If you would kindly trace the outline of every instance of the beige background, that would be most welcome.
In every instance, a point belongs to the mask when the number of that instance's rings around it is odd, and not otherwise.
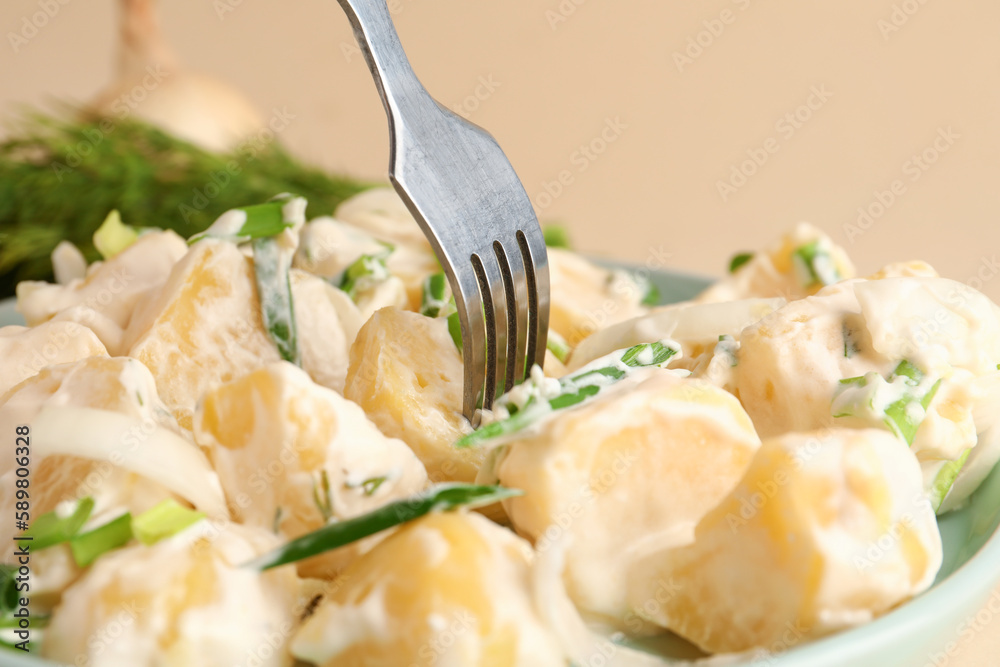
[[[719,275],[733,251],[757,247],[799,220],[812,220],[845,246],[863,273],[889,261],[922,258],[955,280],[982,282],[984,292],[999,300],[1000,224],[1000,4],[992,0],[859,0],[828,2],[737,0],[688,1],[526,0],[475,3],[469,0],[391,0],[397,26],[417,73],[440,102],[459,109],[499,138],[543,218],[567,221],[581,250],[644,261],[662,247],[674,268]],[[327,167],[367,177],[383,177],[387,162],[387,134],[381,107],[340,8],[334,0],[162,2],[163,26],[185,62],[237,85],[266,116],[276,107],[296,115],[280,139],[303,156]],[[113,0],[65,0],[49,23],[15,53],[6,36],[48,0],[5,0],[0,6],[0,111],[10,113],[17,103],[62,98],[86,99],[112,78],[116,38]],[[994,624],[949,662],[958,665],[993,665],[1000,648],[1000,625]],[[724,198],[718,188],[745,159],[767,147],[772,151],[744,184]],[[859,207],[878,209],[876,192],[890,190],[897,179],[895,200],[866,230],[856,227]],[[922,171],[911,159],[925,151],[936,160]],[[590,160],[579,149],[590,142],[603,151]],[[568,182],[554,198],[544,185],[560,180]],[[602,146],[600,136],[611,121],[620,128],[605,134],[615,140]],[[798,111],[802,122],[782,119]]]

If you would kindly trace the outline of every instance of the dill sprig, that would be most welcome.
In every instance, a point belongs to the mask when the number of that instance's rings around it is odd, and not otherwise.
[[[208,227],[225,210],[266,201],[280,192],[290,192],[308,199],[310,217],[332,213],[339,203],[373,184],[333,175],[303,164],[286,152],[278,143],[259,137],[249,139],[228,154],[212,154],[139,121],[89,118],[75,123],[39,113],[26,116],[14,135],[0,143],[0,298],[12,295],[18,280],[52,280],[50,253],[63,238],[76,244],[91,261],[99,258],[90,238],[111,210],[118,209],[125,224],[173,229],[185,238]]]

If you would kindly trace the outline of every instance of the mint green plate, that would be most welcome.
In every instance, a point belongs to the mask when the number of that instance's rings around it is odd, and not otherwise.
[[[939,519],[944,549],[943,565],[932,588],[879,619],[860,627],[774,655],[762,656],[741,664],[750,667],[919,667],[938,664],[949,641],[958,643],[974,624],[973,619],[1000,579],[1000,538],[995,534],[1000,521],[1000,469],[999,465],[989,475],[964,509],[950,513]],[[662,301],[668,303],[690,298],[710,283],[706,278],[659,270],[650,277],[660,290]],[[643,642],[642,647],[652,653],[669,658],[690,660],[701,655],[693,646],[672,635]],[[0,666],[19,667],[36,667],[55,663],[0,650]],[[0,303],[0,326],[23,323],[9,299]],[[978,623],[983,626],[990,619],[982,619]]]

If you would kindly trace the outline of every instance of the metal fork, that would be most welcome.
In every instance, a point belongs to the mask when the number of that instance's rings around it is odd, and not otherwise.
[[[549,318],[549,276],[544,238],[526,192],[505,155],[491,134],[439,105],[424,88],[412,70],[393,25],[385,0],[338,0],[349,19],[386,110],[390,137],[389,179],[427,236],[451,284],[462,326],[464,367],[464,414],[476,426],[479,419],[477,408],[491,409],[495,397],[526,378],[533,364],[543,365]]]

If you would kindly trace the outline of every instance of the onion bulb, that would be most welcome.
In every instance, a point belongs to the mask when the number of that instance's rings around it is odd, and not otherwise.
[[[118,78],[92,101],[90,110],[102,116],[117,120],[135,117],[207,150],[221,152],[232,148],[244,138],[263,128],[263,120],[246,98],[232,87],[207,75],[188,71],[181,67],[173,51],[163,38],[154,6],[154,0],[121,0],[120,52]]]

